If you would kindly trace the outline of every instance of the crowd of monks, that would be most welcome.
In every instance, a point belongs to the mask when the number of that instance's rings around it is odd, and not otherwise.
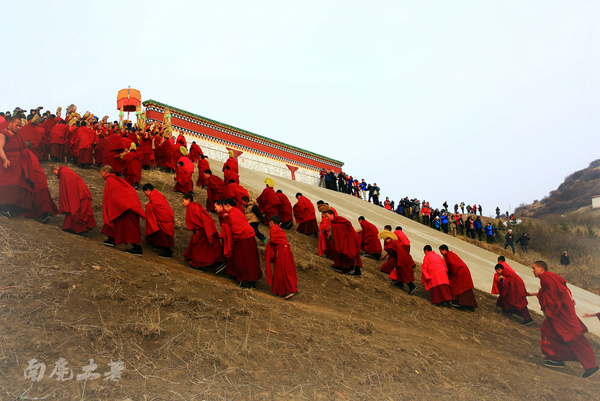
[[[193,142],[189,148],[184,137],[174,138],[160,127],[140,130],[134,127],[106,123],[93,118],[63,119],[58,115],[48,115],[43,121],[34,115],[25,122],[19,113],[0,123],[0,214],[8,219],[18,215],[46,222],[57,213],[64,214],[63,230],[76,234],[82,234],[96,227],[91,194],[82,178],[63,163],[70,162],[84,168],[98,166],[105,183],[102,201],[102,234],[106,235],[105,246],[132,244],[125,252],[137,256],[143,256],[140,219],[145,220],[145,243],[157,250],[160,258],[172,258],[174,242],[174,212],[166,197],[149,182],[140,188],[148,200],[143,208],[138,192],[143,169],[159,168],[174,175],[174,191],[182,194],[181,204],[186,210],[186,227],[193,233],[183,256],[191,268],[198,271],[211,270],[216,274],[223,272],[244,288],[254,288],[264,274],[273,294],[289,299],[299,291],[294,257],[284,229],[291,229],[295,223],[297,232],[318,238],[317,253],[332,260],[331,270],[357,278],[362,275],[362,256],[383,262],[380,269],[400,290],[406,286],[409,296],[416,292],[414,273],[416,264],[411,256],[410,240],[400,227],[385,226],[382,231],[362,216],[357,219],[361,229],[355,230],[351,222],[322,200],[315,203],[298,192],[294,206],[281,190],[275,191],[274,179],[266,177],[263,192],[254,200],[240,183],[238,163],[232,153],[223,166],[223,179],[214,174],[203,151]],[[524,326],[534,322],[527,308],[527,296],[537,296],[544,312],[541,345],[547,367],[562,368],[565,361],[580,361],[585,370],[584,378],[599,371],[594,354],[583,334],[588,330],[575,313],[573,299],[564,279],[550,271],[542,260],[533,265],[533,274],[541,280],[541,290],[536,293],[528,293],[521,279],[501,255],[497,260],[491,293],[498,294],[497,305],[505,314],[522,316]],[[472,278],[467,264],[445,245],[439,246],[439,254],[426,244],[421,269],[421,282],[430,295],[431,303],[438,306],[451,306],[471,312],[477,307]],[[40,163],[50,159],[56,162],[51,171],[59,180],[59,208],[54,202],[49,192],[45,173]],[[194,201],[194,186],[207,190],[205,207]],[[265,246],[264,271],[260,262],[257,238]],[[257,228],[262,224],[269,226],[269,238],[264,237]],[[192,176],[197,167],[198,179],[194,184]],[[219,230],[211,212],[215,214],[220,226]],[[319,223],[316,217],[317,209],[321,214]]]

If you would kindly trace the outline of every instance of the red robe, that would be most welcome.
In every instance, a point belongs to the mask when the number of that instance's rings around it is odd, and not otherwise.
[[[431,299],[431,303],[434,304],[452,300],[453,298],[450,290],[446,264],[440,255],[431,250],[424,257],[421,267],[422,274],[421,281],[424,285],[426,290],[430,290]]]
[[[193,191],[193,186],[192,175],[194,171],[195,167],[191,160],[187,156],[183,156],[178,159],[175,179],[176,183],[174,187],[174,192],[180,192],[185,194]],[[183,167],[178,163],[183,163]]]
[[[186,209],[186,225],[189,230],[194,231],[184,255],[185,260],[189,262],[191,266],[198,268],[206,267],[225,260],[222,254],[223,249],[214,220],[199,203],[191,202]]]
[[[232,208],[225,219],[225,224],[222,225],[221,236],[223,239],[223,249],[224,255],[227,259],[226,273],[235,276],[239,282],[249,282],[257,280],[262,277],[262,273],[254,229],[250,226],[245,215],[236,208]]]
[[[32,165],[34,170],[34,174],[31,178],[33,185],[33,207],[31,211],[22,214],[23,217],[30,218],[36,218],[40,217],[46,213],[48,213],[52,216],[58,214],[58,209],[50,193],[45,172],[37,158],[33,157],[32,160]]]
[[[285,194],[281,193],[276,193],[280,201],[278,208],[278,214],[281,219],[281,224],[284,225],[289,222],[293,220],[293,211],[292,206],[288,198]]]
[[[69,131],[69,126],[66,124],[57,124],[51,129],[49,138],[50,144],[50,155],[53,157],[58,158],[58,161],[62,162],[65,160],[66,150],[66,144],[68,139]]]
[[[378,236],[379,231],[375,225],[365,220],[361,220],[359,223],[363,230],[359,233],[359,237],[361,241],[361,249],[367,253],[373,255],[381,255],[382,251],[382,248],[380,240]]]
[[[225,183],[227,183],[232,179],[238,184],[240,183],[239,179],[239,175],[234,171],[230,169],[226,169],[224,172],[224,179]]]
[[[499,294],[498,285],[497,286],[499,275],[498,273],[494,273],[494,277],[492,287],[491,294]],[[500,264],[504,267],[504,271],[512,272],[512,273],[516,274],[512,268],[505,262],[500,262]]]
[[[384,248],[388,255],[388,259],[381,268],[382,272],[390,273],[390,279],[404,283],[414,282],[414,269],[415,264],[412,258],[404,248],[399,240],[393,240],[386,243]]]
[[[514,271],[510,271],[505,268],[502,277],[503,277],[502,281],[498,283],[497,287],[499,291],[499,296],[497,302],[497,306],[499,306],[506,311],[517,311],[526,308],[528,304],[526,287],[523,281]]]
[[[107,138],[106,143],[106,152],[107,157],[103,164],[112,166],[114,174],[121,174],[123,171],[123,162],[119,155],[125,150],[125,143],[122,138],[120,134],[114,133]]]
[[[207,191],[206,210],[211,211],[215,210],[214,206],[214,202],[218,200],[225,199],[226,196],[224,183],[222,179],[214,175],[210,175],[208,179],[207,186]]]
[[[362,267],[362,262],[360,256],[360,240],[358,235],[352,225],[350,221],[340,216],[336,216],[331,223],[331,232],[333,239],[333,245],[335,252],[333,266],[344,270],[348,270],[355,266]]]
[[[314,234],[318,232],[318,226],[316,222],[315,210],[314,206],[310,200],[304,196],[297,197],[297,203],[293,207],[293,213],[297,223],[298,223],[297,231],[309,235]],[[359,246],[360,248],[360,241]]]
[[[96,134],[90,127],[85,126],[83,127],[79,127],[75,133],[75,138],[74,145],[75,153],[74,153],[77,157],[77,165],[88,164],[93,164],[93,147],[95,143],[96,139]]]
[[[65,215],[63,230],[67,231],[71,231],[77,234],[86,232],[97,226],[92,207],[92,197],[90,192],[83,179],[68,167],[63,166],[58,169],[59,189],[59,213]]]
[[[201,149],[196,143],[192,143],[190,146],[189,155],[190,160],[193,162],[197,162],[200,160],[200,156],[204,154],[203,153]]]
[[[235,183],[225,184],[225,190],[227,198],[236,199],[236,206],[240,211],[244,212],[244,208],[242,204],[242,196],[246,196],[250,198],[248,191],[240,185]]]
[[[239,170],[238,163],[236,159],[232,157],[229,157],[223,166],[223,170],[221,171],[225,171],[225,167],[229,166],[232,171],[239,175]]]
[[[562,277],[554,273],[546,271],[540,277],[541,288],[537,296],[542,310],[546,316],[541,328],[541,345],[542,351],[546,358],[561,361],[579,361],[586,370],[597,366],[595,355],[584,335],[589,330],[578,317],[575,310],[571,293]]]
[[[165,196],[157,190],[153,189],[148,196],[149,200],[145,207],[146,220],[145,231],[146,243],[153,246],[161,248],[170,248],[174,246],[174,213]]]
[[[207,159],[205,158],[200,160],[198,163],[198,169],[199,173],[196,185],[201,187],[207,185],[209,175],[205,174],[206,170],[210,169],[209,163]]]
[[[450,289],[454,297],[454,301],[458,302],[458,304],[462,306],[477,307],[477,303],[473,291],[474,286],[470,272],[468,267],[461,258],[452,251],[448,251],[444,256],[444,258],[448,271]]]
[[[39,161],[44,161],[48,158],[45,152],[44,141],[44,132],[43,128],[37,126],[30,123],[27,123],[25,126],[21,127],[18,133],[24,140],[32,144],[30,149]]]
[[[280,296],[298,292],[296,268],[293,255],[285,233],[278,225],[273,225],[270,230],[270,238],[265,250],[265,267],[267,284],[272,286],[271,293]],[[272,262],[274,265],[272,269]]]
[[[31,151],[27,149],[23,140],[18,134],[14,135],[7,130],[2,130],[0,133],[5,136],[4,152],[11,165],[8,169],[4,168],[3,164],[0,164],[0,205],[11,207],[11,213],[19,214],[25,211],[30,211],[33,207],[33,177],[35,173],[34,162],[38,162]]]
[[[272,187],[266,186],[260,196],[256,199],[262,214],[265,216],[265,224],[268,224],[272,216],[277,215],[278,211],[278,206],[280,201],[276,193]]]
[[[331,224],[322,212],[321,219],[319,226],[318,253],[320,255],[326,254],[330,259],[333,259],[335,252],[332,240],[329,239]],[[333,207],[331,209],[336,217],[338,216],[337,212]]]
[[[141,156],[137,151],[131,151],[126,154],[122,157],[123,165],[123,174],[124,178],[129,184],[133,186],[135,184],[140,182],[141,178],[142,169]]]
[[[398,238],[398,239],[404,248],[409,254],[410,252],[410,241],[406,234],[401,230],[397,230],[393,232],[395,233]]]
[[[141,231],[139,221],[140,217],[145,219],[145,214],[136,191],[129,183],[114,174],[110,174],[106,179],[103,196],[103,220],[104,224],[101,233],[113,238],[115,244],[126,243],[141,244]]]

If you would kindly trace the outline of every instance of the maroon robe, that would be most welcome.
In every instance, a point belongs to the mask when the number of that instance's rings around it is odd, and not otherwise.
[[[277,215],[278,211],[278,206],[280,201],[276,193],[272,187],[266,186],[260,196],[256,199],[260,209],[265,218],[265,224],[268,224],[272,216]]]
[[[21,127],[18,133],[23,139],[31,144],[31,148],[30,149],[35,156],[40,162],[48,159],[48,158],[44,144],[44,132],[43,128],[37,126],[30,123],[27,123],[25,126]]]
[[[499,291],[499,296],[497,302],[497,306],[500,306],[503,310],[508,312],[513,311],[519,311],[525,308],[526,309],[528,304],[526,287],[523,281],[514,271],[510,271],[505,268],[502,275],[503,278],[501,282],[497,282],[497,287]]]
[[[84,164],[93,164],[93,148],[96,139],[96,135],[94,131],[90,128],[86,126],[82,126],[84,127],[79,127],[75,133],[75,139],[74,143],[75,153],[77,157],[77,164],[80,166]]]
[[[579,361],[586,370],[597,366],[595,355],[589,343],[583,335],[589,330],[578,317],[574,307],[574,301],[564,279],[555,273],[545,271],[540,277],[541,288],[537,296],[542,310],[545,316],[541,329],[541,347],[546,359],[561,361]]]
[[[404,283],[414,282],[414,269],[415,264],[412,258],[404,248],[399,240],[392,240],[390,241],[386,241],[384,248],[388,255],[388,259],[381,268],[381,271],[390,274],[390,279]]]
[[[329,258],[333,260],[335,255],[335,251],[332,239],[329,238],[330,228],[331,230],[331,224],[322,212],[321,219],[319,226],[318,253],[320,255],[324,254]],[[336,217],[338,216],[337,212],[333,207],[331,209]]]
[[[340,216],[336,216],[331,223],[331,232],[333,239],[333,246],[335,251],[333,267],[339,268],[343,271],[348,271],[354,267],[362,267],[362,262],[360,256],[360,240],[350,221]]]
[[[466,306],[474,308],[478,306],[473,292],[474,284],[468,267],[462,259],[452,251],[447,251],[444,257],[448,271],[449,285],[455,302],[462,306]]]
[[[78,234],[86,232],[97,226],[92,207],[92,196],[87,186],[81,177],[74,172],[69,167],[63,166],[58,168],[59,190],[59,213],[64,214],[65,216],[63,227],[63,231],[70,231]]]
[[[68,139],[69,133],[69,126],[66,124],[57,124],[51,129],[49,138],[50,144],[50,155],[55,158],[57,158],[59,162],[64,162],[66,155],[66,144]]]
[[[276,295],[283,296],[298,292],[296,267],[293,255],[285,233],[278,225],[273,225],[270,230],[270,238],[265,250],[265,267],[267,284],[272,285],[271,292]],[[274,265],[272,269],[272,262]]]
[[[236,159],[232,157],[229,157],[224,164],[223,167],[222,171],[225,171],[225,167],[229,166],[232,171],[239,175],[239,168],[238,163]]]
[[[136,191],[129,183],[114,174],[110,174],[106,179],[103,196],[103,220],[104,224],[101,233],[106,235],[110,238],[114,238],[114,244],[128,243],[141,245],[141,232],[139,218],[145,219],[145,214]]]
[[[203,153],[201,149],[196,143],[192,143],[190,146],[189,155],[190,160],[195,163],[196,162],[200,161],[200,156],[204,154]]]
[[[37,218],[42,216],[48,212],[51,216],[58,214],[58,209],[50,193],[45,172],[41,166],[39,161],[34,157],[32,160],[32,165],[34,170],[34,174],[31,178],[33,185],[33,209],[21,215],[24,217],[29,218]]]
[[[359,233],[359,237],[361,241],[361,249],[367,253],[373,255],[380,256],[382,252],[382,248],[380,240],[378,236],[379,231],[375,225],[365,220],[361,220],[359,223],[363,230]]]
[[[236,206],[240,211],[244,212],[244,207],[242,203],[242,197],[246,196],[250,199],[250,196],[248,192],[245,188],[238,184],[234,183],[225,184],[225,190],[227,198],[236,199]]]
[[[174,246],[174,213],[165,196],[157,190],[153,188],[148,197],[149,201],[145,207],[146,220],[145,231],[146,244],[161,248],[170,248]]]
[[[104,164],[111,166],[115,174],[121,174],[123,171],[123,162],[120,156],[120,154],[124,152],[125,148],[125,143],[121,135],[117,133],[112,133],[107,139],[107,158]]]
[[[235,276],[238,282],[249,282],[257,280],[262,277],[262,273],[254,229],[250,226],[245,215],[236,208],[232,208],[229,212],[222,227],[221,236],[223,239],[223,251],[224,255],[227,259],[226,273]]]
[[[288,198],[285,194],[281,193],[276,193],[280,201],[278,208],[278,214],[281,219],[281,224],[285,226],[289,222],[293,220],[293,211],[292,206]]]
[[[209,176],[208,174],[205,174],[205,171],[210,169],[209,163],[207,159],[206,158],[202,158],[198,163],[198,169],[199,173],[196,185],[202,187],[207,185]]]
[[[207,190],[206,211],[215,211],[214,202],[218,200],[225,199],[226,195],[225,190],[226,190],[225,185],[222,179],[214,175],[210,175],[208,179],[207,186]]]
[[[186,225],[189,230],[194,231],[184,255],[185,260],[189,262],[192,267],[199,268],[210,266],[218,262],[223,262],[225,259],[222,254],[222,246],[214,220],[200,204],[194,202],[190,202],[186,209]]]
[[[2,162],[0,165],[0,205],[11,209],[11,213],[20,214],[33,208],[33,177],[35,173],[34,160],[37,162],[36,158],[26,146],[22,138],[17,134],[15,135],[5,129],[0,131],[5,137],[4,152],[10,163],[9,169],[5,169]]]
[[[193,186],[192,175],[194,171],[195,167],[191,160],[187,156],[183,156],[179,158],[176,169],[176,174],[175,178],[176,183],[174,187],[174,192],[180,192],[184,194],[188,193],[193,191]],[[180,165],[181,162],[184,165]]]
[[[447,272],[447,268],[444,261],[440,255],[433,251],[430,251],[425,254],[421,268],[422,274],[421,281],[424,285],[426,290],[430,291],[431,303],[436,304],[452,300],[453,298],[450,290]]]
[[[140,182],[142,170],[141,157],[140,153],[132,150],[125,154],[122,159],[123,165],[123,176],[125,180],[132,186],[135,184]]]
[[[230,180],[234,180],[238,185],[240,183],[239,179],[239,175],[237,173],[230,169],[226,169],[224,172],[224,180],[227,184]]]
[[[297,203],[293,207],[293,213],[297,223],[298,223],[297,231],[307,235],[318,233],[318,226],[316,221],[315,210],[314,206],[310,200],[304,196],[300,196],[297,199]],[[360,246],[360,238],[359,240],[359,248]]]

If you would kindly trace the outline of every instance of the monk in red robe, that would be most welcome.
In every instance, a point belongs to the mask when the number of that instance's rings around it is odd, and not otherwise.
[[[63,166],[53,166],[53,173],[59,180],[59,213],[65,215],[63,227],[63,231],[79,234],[85,233],[96,227],[96,223],[92,207],[92,196],[87,186],[81,177],[74,172],[69,167]]]
[[[0,214],[7,218],[14,216],[33,209],[34,194],[33,193],[33,177],[35,173],[34,163],[38,161],[33,154],[26,146],[24,140],[17,134],[22,124],[21,120],[18,116],[14,116],[5,123],[6,127],[0,131],[0,160],[2,164],[0,167]]]
[[[31,210],[22,214],[23,217],[33,219],[39,219],[44,224],[48,222],[52,216],[58,215],[58,209],[51,195],[48,187],[47,176],[39,161],[35,157],[31,159],[34,173],[30,180],[33,184],[33,206]]]
[[[384,249],[387,253],[388,259],[381,268],[381,271],[385,273],[389,273],[390,280],[395,281],[394,285],[399,288],[404,288],[404,284],[408,284],[409,290],[408,292],[410,296],[416,291],[417,287],[414,283],[414,270],[415,264],[413,260],[403,247],[400,241],[393,238],[397,238],[394,233],[389,232],[388,236],[384,236],[385,231],[378,235],[384,238]]]
[[[325,212],[328,210],[333,210],[334,216],[338,217],[337,211],[326,203],[321,200],[317,202],[318,209],[321,213],[321,220],[319,224],[319,230],[318,253],[320,255],[326,255],[328,258],[333,260],[336,254],[334,244],[329,234],[331,229],[331,225],[330,221],[326,217]]]
[[[329,221],[331,225],[329,236],[331,239],[335,252],[333,260],[334,264],[330,267],[335,271],[357,277],[362,275],[361,271],[362,263],[360,256],[360,239],[350,221],[340,216],[336,216],[332,210],[325,210],[324,215]]]
[[[240,284],[241,288],[256,288],[255,281],[262,277],[262,273],[254,229],[250,225],[247,220],[246,216],[235,207],[235,203],[232,199],[218,200],[215,206],[217,212],[224,211],[225,224],[221,226],[221,236],[223,239],[223,253],[227,260],[226,267],[226,273],[234,277]]]
[[[516,274],[512,268],[510,267],[506,261],[504,256],[498,256],[497,261],[497,263],[502,265],[506,271]],[[498,280],[500,275],[496,272],[494,275],[492,287],[491,294],[499,294],[498,285],[497,286]]]
[[[211,212],[216,210],[214,206],[217,200],[221,200],[226,198],[225,187],[223,180],[219,177],[213,175],[211,170],[206,170],[205,173],[208,177],[207,182],[207,191],[206,210]]]
[[[185,259],[189,264],[190,268],[198,271],[202,271],[206,268],[211,267],[215,267],[215,274],[220,273],[225,267],[225,259],[223,255],[223,248],[215,222],[206,210],[200,204],[193,202],[193,193],[184,194],[182,201],[182,205],[186,208],[186,228],[194,232],[184,254]]]
[[[94,163],[93,156],[93,148],[96,142],[96,133],[91,128],[87,127],[87,123],[85,121],[81,121],[80,126],[75,133],[74,147],[77,155],[77,165],[83,168],[87,168]]]
[[[497,284],[499,295],[497,302],[497,306],[501,308],[503,313],[508,315],[517,314],[523,317],[522,325],[531,325],[533,321],[527,308],[528,303],[527,298],[527,293],[525,285],[522,279],[513,271],[508,270],[501,264],[495,264],[495,270],[498,275]]]
[[[118,244],[127,243],[132,244],[132,248],[126,250],[127,253],[138,256],[142,256],[140,218],[145,219],[145,214],[136,191],[131,185],[124,180],[113,173],[111,166],[103,166],[101,170],[102,177],[105,181],[103,200],[103,219],[104,223],[101,233],[107,235],[108,239],[103,244],[113,247]]]
[[[594,352],[584,335],[589,330],[577,316],[574,307],[575,303],[563,277],[548,271],[548,265],[543,261],[536,261],[533,265],[533,273],[540,281],[541,287],[538,293],[528,295],[537,295],[542,310],[545,316],[541,329],[541,348],[546,360],[545,365],[552,368],[565,368],[565,361],[579,361],[585,370],[582,377],[587,378],[595,374],[599,370]]]
[[[265,181],[266,185],[263,191],[260,196],[256,199],[258,203],[260,209],[265,218],[264,224],[268,224],[270,218],[278,213],[278,209],[280,201],[273,188],[274,186],[274,181],[270,178],[266,178]]]
[[[366,253],[365,256],[378,260],[381,258],[382,248],[380,240],[378,236],[379,231],[375,225],[367,221],[364,216],[360,216],[358,219],[361,228],[358,233],[361,241],[361,249]]]
[[[397,226],[394,232],[398,238],[398,239],[406,251],[410,254],[410,252],[411,244],[409,239],[405,233],[403,231],[401,226]]]
[[[230,150],[229,153],[230,156],[226,161],[223,166],[223,172],[225,171],[226,167],[230,167],[230,169],[234,172],[239,175],[239,168],[238,163],[234,155],[232,150]]]
[[[208,182],[209,175],[205,173],[207,172],[205,171],[210,170],[208,159],[205,155],[201,155],[200,157],[200,161],[198,163],[198,178],[195,186],[199,186],[204,188],[207,186]]]
[[[29,144],[28,146],[39,162],[49,159],[44,146],[44,139],[45,133],[43,129],[39,124],[39,115],[36,114],[30,118],[26,125],[19,130],[19,134],[25,142]]]
[[[444,258],[448,271],[449,285],[453,296],[452,305],[473,312],[478,305],[477,304],[473,290],[474,287],[469,268],[466,264],[458,255],[451,251],[449,249],[447,245],[441,245],[439,249]]]
[[[51,129],[49,138],[50,144],[50,155],[53,161],[64,162],[66,158],[66,144],[68,139],[69,133],[69,127],[66,121],[61,120]]]
[[[230,166],[226,166],[224,170],[224,181],[227,182],[232,179],[238,184],[240,183],[238,173],[232,170]]]
[[[130,146],[128,151],[124,152],[121,156],[123,163],[123,171],[122,171],[124,180],[137,190],[138,190],[138,186],[141,179],[142,169],[142,164],[141,160],[142,156],[138,151],[136,146],[133,142]]]
[[[146,243],[161,250],[158,256],[162,258],[171,258],[173,253],[171,248],[174,246],[174,213],[165,196],[154,188],[152,184],[148,183],[142,187],[144,194],[148,197],[149,201],[145,207],[146,220],[145,233]]]
[[[175,179],[176,183],[174,189],[175,192],[179,192],[184,194],[193,191],[193,182],[192,177],[195,167],[195,166],[186,154],[187,154],[187,149],[185,154],[180,157],[177,163]]]
[[[278,208],[278,214],[281,220],[280,227],[284,229],[290,229],[293,225],[293,209],[291,204],[288,198],[281,190],[277,190],[276,193],[280,201]]]
[[[315,208],[311,201],[300,193],[296,194],[297,203],[293,207],[293,213],[297,223],[298,223],[297,231],[306,235],[313,235],[318,234],[319,229],[316,221]]]
[[[281,221],[280,216],[276,215],[271,218],[269,223],[270,227],[270,239],[265,250],[265,268],[267,285],[272,285],[271,293],[289,299],[298,292],[296,267],[293,255],[285,233],[280,227]]]
[[[200,159],[200,156],[204,155],[201,149],[194,140],[190,146],[189,155],[190,159],[193,163],[197,163]]]
[[[431,245],[426,245],[424,248],[425,257],[421,266],[421,273],[422,271],[421,281],[424,285],[426,290],[430,291],[431,303],[438,306],[448,305],[453,298],[450,288],[446,265],[442,257],[433,251]]]
[[[125,151],[126,147],[125,143],[119,131],[112,134],[107,138],[106,145],[107,158],[104,162],[104,165],[110,165],[114,174],[121,174],[123,171],[123,162],[121,156],[121,154]]]
[[[235,182],[231,179],[227,184],[226,182],[224,193],[226,194],[226,198],[230,198],[236,200],[236,206],[241,212],[245,213],[243,198],[246,197],[249,199],[249,194],[247,190],[243,187]]]
[[[142,169],[149,169],[155,166],[155,160],[153,144],[153,137],[148,128],[145,133],[141,137],[141,145],[143,157],[142,158]]]

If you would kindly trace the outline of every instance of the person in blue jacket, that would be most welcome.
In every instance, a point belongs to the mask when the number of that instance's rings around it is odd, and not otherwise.
[[[476,220],[473,223],[473,227],[478,236],[478,240],[481,241],[482,241],[483,229],[483,225],[480,216],[477,216]]]
[[[489,221],[484,228],[486,235],[486,241],[488,244],[492,244],[494,239],[494,232],[492,224]]]

